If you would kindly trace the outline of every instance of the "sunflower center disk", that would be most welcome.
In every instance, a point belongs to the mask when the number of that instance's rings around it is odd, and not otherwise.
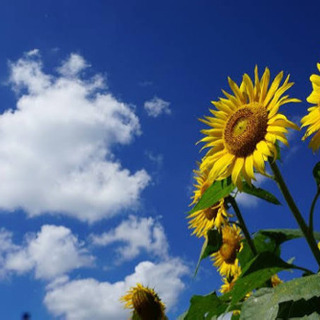
[[[229,264],[233,264],[236,258],[238,250],[239,250],[239,244],[234,242],[229,243],[228,241],[227,243],[223,243],[219,251],[225,262]]]
[[[256,147],[257,143],[264,139],[267,130],[268,114],[266,109],[258,104],[253,104],[255,105],[246,106],[240,109],[233,113],[227,121],[224,131],[224,138],[226,146],[229,152],[234,155],[238,157],[245,157],[253,153]]]
[[[208,208],[204,210],[205,217],[210,221],[216,218],[219,210],[219,206],[215,205],[213,206]]]

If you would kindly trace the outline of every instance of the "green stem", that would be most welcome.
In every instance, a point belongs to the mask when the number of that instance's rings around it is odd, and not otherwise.
[[[310,210],[309,221],[309,227],[310,233],[313,233],[313,220],[315,205],[317,201],[320,194],[320,188],[318,185],[317,190],[317,192],[312,202]]]
[[[254,243],[247,228],[244,220],[242,216],[239,208],[234,198],[235,197],[230,196],[229,195],[228,200],[232,206],[238,219],[239,223],[244,234],[248,244],[254,256],[257,255],[257,251],[255,247]]]
[[[269,163],[274,174],[277,183],[287,203],[297,222],[304,235],[313,254],[320,268],[320,252],[318,248],[312,232],[311,233],[305,221],[296,205],[294,200],[289,191],[283,178],[275,161],[269,158]]]

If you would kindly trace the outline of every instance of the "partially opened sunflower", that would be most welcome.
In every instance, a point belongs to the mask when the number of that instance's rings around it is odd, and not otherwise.
[[[314,152],[319,149],[320,145],[320,87],[320,75],[313,74],[310,78],[311,83],[313,88],[312,93],[308,96],[307,101],[314,105],[308,109],[309,113],[301,119],[302,127],[308,126],[305,134],[302,140],[304,140],[308,137],[314,133],[316,134],[310,140],[309,146]],[[320,62],[317,66],[320,73]]]
[[[201,141],[205,143],[204,148],[210,148],[201,163],[201,170],[209,170],[208,179],[212,181],[224,179],[231,175],[232,181],[241,191],[243,178],[249,183],[255,178],[254,169],[265,175],[265,162],[269,157],[276,158],[277,153],[276,140],[288,145],[286,135],[288,127],[299,131],[299,127],[278,112],[280,106],[292,102],[299,102],[301,101],[283,94],[294,84],[289,82],[289,75],[282,84],[283,72],[279,72],[269,87],[270,73],[267,67],[260,80],[257,67],[254,72],[255,76],[254,84],[247,74],[244,74],[240,87],[228,77],[229,84],[233,94],[222,91],[226,97],[212,102],[218,110],[210,110],[213,116],[199,119],[211,128],[200,131],[206,136]]]

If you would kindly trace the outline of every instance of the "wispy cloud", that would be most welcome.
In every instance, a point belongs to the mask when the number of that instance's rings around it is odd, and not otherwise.
[[[171,109],[169,108],[170,104],[170,102],[168,102],[160,98],[156,97],[152,98],[154,99],[149,100],[144,103],[144,107],[148,115],[155,118],[161,115],[162,114],[171,114]]]

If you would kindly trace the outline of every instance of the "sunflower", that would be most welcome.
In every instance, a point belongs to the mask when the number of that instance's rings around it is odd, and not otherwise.
[[[313,74],[310,78],[312,84],[313,90],[307,99],[308,102],[314,105],[308,109],[309,113],[301,119],[302,127],[308,126],[305,134],[301,140],[305,140],[309,136],[317,131],[317,133],[312,137],[310,141],[309,146],[315,152],[320,146],[320,130],[319,132],[320,126],[320,75]],[[320,64],[318,62],[317,67],[320,73]]]
[[[213,253],[212,256],[214,262],[214,266],[216,266],[221,275],[225,275],[225,276],[229,277],[236,274],[239,270],[239,263],[237,258],[237,254],[241,248],[241,239],[242,241],[241,229],[234,224],[232,226],[226,225],[221,229],[222,233],[222,244],[218,252]]]
[[[155,291],[151,288],[145,287],[139,283],[134,287],[130,288],[126,295],[122,296],[120,299],[120,301],[125,303],[125,308],[133,309],[136,314],[143,320],[148,320],[152,319],[157,320],[163,320],[167,319],[165,315],[165,306]]]
[[[228,276],[223,277],[223,283],[220,289],[220,291],[222,294],[230,292],[233,288],[236,281],[241,273],[241,268],[238,264],[235,269],[235,273]]]
[[[233,95],[223,91],[225,97],[211,103],[218,109],[209,111],[214,115],[200,120],[211,128],[200,131],[206,136],[199,142],[205,142],[204,148],[210,148],[201,163],[201,170],[209,169],[209,181],[221,180],[231,175],[232,181],[241,191],[243,177],[249,184],[255,178],[254,169],[265,175],[265,162],[268,157],[276,158],[277,152],[275,141],[280,141],[288,146],[286,135],[288,127],[299,130],[299,127],[278,112],[279,106],[292,102],[301,102],[297,99],[291,98],[287,95],[282,95],[294,84],[289,82],[289,75],[280,86],[283,76],[283,71],[277,75],[269,87],[270,73],[267,67],[259,80],[257,67],[254,68],[255,79],[254,84],[248,75],[244,74],[240,87],[228,77],[228,79]]]
[[[220,229],[221,225],[225,224],[228,219],[231,215],[227,213],[225,204],[223,199],[222,199],[216,203],[212,206],[206,209],[200,210],[190,214],[187,218],[190,219],[189,224],[189,228],[195,229],[192,234],[194,234],[199,238],[206,235],[208,231],[214,227]],[[208,179],[208,171],[201,172],[200,170],[194,170],[195,176],[196,184],[194,184],[195,189],[191,205],[195,204],[199,200],[203,194],[211,184]]]

